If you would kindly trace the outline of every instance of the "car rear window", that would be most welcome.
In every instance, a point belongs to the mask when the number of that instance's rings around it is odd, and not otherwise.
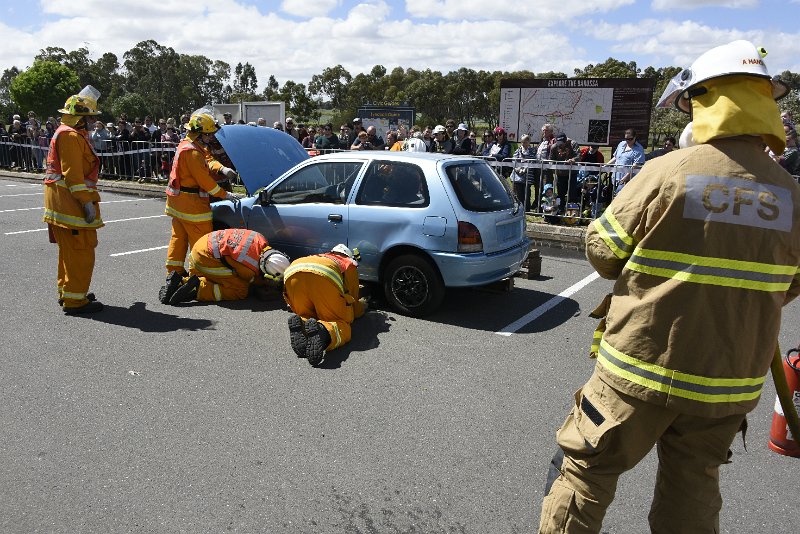
[[[514,203],[508,187],[486,163],[481,161],[455,164],[446,167],[445,171],[460,203],[466,210],[480,212],[496,211],[514,208]]]

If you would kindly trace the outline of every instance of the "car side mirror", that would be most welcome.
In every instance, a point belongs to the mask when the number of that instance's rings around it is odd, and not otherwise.
[[[259,192],[258,197],[259,204],[263,206],[268,205],[271,203],[271,195],[269,191],[265,188]]]

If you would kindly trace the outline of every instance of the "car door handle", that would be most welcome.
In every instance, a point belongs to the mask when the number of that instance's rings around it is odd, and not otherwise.
[[[344,217],[340,214],[329,214],[328,216],[328,220],[332,222],[342,222]]]

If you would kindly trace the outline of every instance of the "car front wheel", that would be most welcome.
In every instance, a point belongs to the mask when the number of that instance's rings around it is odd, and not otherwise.
[[[384,273],[383,282],[384,294],[390,305],[404,315],[415,317],[420,317],[430,314],[440,306],[444,296],[444,285],[436,269],[425,259],[416,255],[404,255],[396,258],[389,263]]]

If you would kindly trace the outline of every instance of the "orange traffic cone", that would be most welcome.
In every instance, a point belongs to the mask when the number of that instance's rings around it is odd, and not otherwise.
[[[793,436],[789,429],[786,415],[777,396],[776,398],[772,424],[768,446],[772,450],[783,455],[795,457],[800,457],[800,436]],[[800,349],[790,349],[783,359],[783,369],[789,392],[796,411],[800,412]]]

